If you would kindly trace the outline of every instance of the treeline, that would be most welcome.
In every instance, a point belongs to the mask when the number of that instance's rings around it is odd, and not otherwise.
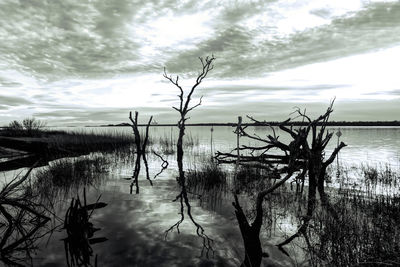
[[[400,126],[400,121],[394,120],[396,121],[330,121],[326,123],[326,126],[371,126],[369,127],[378,126]],[[186,126],[232,126],[232,127],[237,125],[237,123],[193,123],[191,124],[186,124]],[[242,123],[242,125],[247,126],[277,126],[282,124],[282,122],[274,121],[269,122],[251,123]],[[283,123],[283,125],[292,126],[290,125],[297,126],[306,126],[308,122],[296,121],[288,121],[290,122]],[[127,123],[119,123],[121,124],[116,124],[100,125],[100,127],[120,127],[131,126]],[[154,124],[153,126],[176,126],[176,124]],[[140,124],[137,126],[147,126],[144,124]]]

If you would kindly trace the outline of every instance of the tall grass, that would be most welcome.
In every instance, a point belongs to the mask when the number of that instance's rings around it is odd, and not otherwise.
[[[54,151],[58,151],[69,154],[72,153],[82,153],[102,151],[111,151],[119,149],[125,148],[133,143],[133,135],[125,133],[100,133],[72,132],[67,133],[51,135],[48,139],[49,145],[49,149]]]
[[[309,231],[311,245],[308,249],[309,253],[312,255],[310,265],[317,266],[400,266],[400,227],[399,223],[400,215],[400,197],[384,196],[380,195],[373,198],[366,198],[364,194],[351,193],[349,190],[349,193],[336,198],[333,205],[338,214],[337,218],[333,217],[329,212],[322,210],[316,213]]]
[[[369,165],[363,165],[361,166],[361,170],[363,174],[366,184],[371,186],[375,186],[379,185],[384,186],[397,187],[400,183],[400,174],[398,173],[394,170],[392,168],[389,164],[385,164],[384,166],[377,167],[373,167]]]
[[[108,162],[105,157],[98,156],[98,157],[91,158],[87,157],[83,158],[69,159],[65,158],[51,162],[50,165],[39,170],[35,173],[33,181],[32,189],[45,199],[52,200],[58,197],[63,197],[68,195],[71,189],[78,189],[83,186],[90,185],[94,185],[99,182],[100,174],[107,171]]]
[[[398,190],[400,175],[389,165],[383,165],[376,167],[365,164],[357,167],[341,167],[339,179],[346,179],[349,184],[358,183],[357,187],[347,187],[345,191],[333,186],[328,190],[332,207],[337,212],[337,217],[317,201],[316,208],[306,236],[294,241],[291,252],[307,262],[307,266],[400,266],[400,194]],[[293,233],[302,224],[307,208],[307,193],[297,194],[289,183],[268,196],[264,204],[264,234],[266,238],[281,241]],[[270,170],[262,169],[256,166],[244,165],[239,168],[233,185],[236,193],[239,193],[246,214],[250,220],[254,219],[255,213],[255,208],[252,204],[258,191],[271,186],[279,175]],[[198,169],[187,173],[187,185],[195,192],[201,192],[206,198],[201,197],[200,202],[210,202],[202,205],[214,210],[217,202],[226,201],[221,199],[222,192],[211,189],[217,187],[219,182],[215,177],[224,177],[225,181],[229,179],[227,172],[219,167],[204,161]],[[375,187],[386,187],[392,190],[376,190]],[[336,175],[336,170],[331,169],[332,181]]]
[[[201,165],[200,169],[189,170],[185,175],[186,179],[186,185],[188,189],[198,192],[210,191],[210,190],[215,188],[222,189],[226,187],[227,179],[227,174],[215,163],[211,161],[207,161]]]
[[[171,137],[173,136],[168,136],[164,135],[164,136],[159,137],[157,144],[159,145],[162,153],[166,155],[174,154],[176,151],[176,140]]]
[[[176,153],[177,145],[177,140],[174,136],[170,135],[163,135],[154,141],[154,145],[158,145],[162,153],[166,155],[170,155]],[[183,140],[183,145],[184,149],[191,148],[193,148],[200,145],[199,136],[194,136],[190,133],[189,133],[187,134],[186,134]]]
[[[254,191],[261,190],[268,187],[272,185],[272,181],[273,181],[281,176],[274,171],[270,169],[260,168],[259,166],[247,165],[240,165],[235,178],[235,191],[239,193],[241,192],[248,193],[254,193]]]

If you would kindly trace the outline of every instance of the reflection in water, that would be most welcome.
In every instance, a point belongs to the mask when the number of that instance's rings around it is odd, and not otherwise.
[[[95,265],[97,260],[99,266],[239,266],[242,260],[244,248],[231,203],[232,195],[228,190],[217,187],[210,188],[197,180],[191,182],[191,167],[196,164],[204,165],[201,155],[210,155],[204,141],[200,139],[201,144],[185,155],[185,187],[178,183],[179,188],[176,192],[177,163],[171,155],[160,154],[170,163],[170,167],[157,176],[157,182],[151,188],[143,171],[140,178],[140,195],[129,195],[130,182],[124,179],[132,176],[132,152],[117,157],[114,153],[104,156],[115,165],[105,168],[109,172],[101,174],[102,182],[94,180],[87,188],[87,203],[95,203],[100,193],[103,201],[109,204],[105,209],[97,209],[90,218],[93,228],[101,228],[102,235],[110,239],[106,242],[98,243],[94,246],[89,242],[91,249],[90,264]],[[308,233],[312,247],[308,247],[303,238],[297,239],[289,253],[292,260],[280,252],[275,245],[286,236],[296,233],[304,218],[307,206],[307,197],[296,194],[295,183],[292,190],[289,184],[266,197],[264,204],[264,223],[260,237],[264,251],[269,254],[270,258],[263,258],[263,266],[297,266],[313,266],[304,260],[316,256],[321,257],[320,265],[335,260],[344,262],[345,257],[338,257],[330,250],[335,245],[342,255],[353,253],[356,246],[359,257],[367,255],[363,250],[374,253],[370,244],[380,245],[373,242],[378,229],[386,235],[384,239],[375,239],[388,244],[395,244],[385,241],[391,238],[398,243],[392,230],[385,226],[385,215],[369,214],[373,209],[360,198],[355,210],[348,208],[353,200],[352,194],[342,200],[337,208],[340,212],[340,220],[353,228],[352,238],[348,239],[348,230],[342,231],[344,224],[334,220],[318,208]],[[65,253],[64,242],[59,241],[65,237],[65,232],[54,232],[47,245],[47,236],[40,241],[33,240],[37,237],[41,238],[45,233],[43,228],[36,231],[31,237],[31,241],[23,241],[14,252],[1,253],[1,261],[9,265],[29,265],[29,255],[32,255],[33,266],[65,266],[67,261],[66,257],[72,258],[69,251]],[[236,180],[235,190],[239,192],[238,199],[248,220],[253,221],[256,216],[256,191],[268,189],[272,185],[262,178],[267,175],[262,172],[251,172],[244,170],[243,176]],[[86,183],[80,184],[65,194],[59,194],[57,214],[63,217],[71,203],[71,197]],[[215,258],[210,259],[198,258],[205,239],[198,237],[197,232],[208,234]],[[64,184],[75,179],[60,179],[52,177],[48,183],[41,179],[43,189],[50,184],[46,192],[50,192],[58,187],[61,192]],[[164,161],[152,153],[148,153],[148,162],[151,176],[160,171],[160,166]],[[213,136],[217,150],[221,143],[220,132],[217,128]],[[375,142],[374,133],[384,134],[384,130],[371,130],[371,143]],[[354,211],[358,212],[361,219],[354,220],[354,224],[348,224],[347,220],[354,218]],[[26,210],[24,217],[26,222],[36,217]],[[18,210],[7,206],[5,210],[12,215],[18,214]],[[351,130],[343,130],[344,138],[349,139]],[[0,236],[3,237],[8,227],[2,226]],[[90,254],[87,246],[79,255]],[[7,220],[1,211],[2,224],[6,224]],[[168,238],[165,242],[165,230],[170,229]],[[348,159],[347,151],[343,151],[343,159]],[[228,184],[232,181],[229,175],[224,183]],[[155,145],[151,149],[162,151],[159,146]],[[380,213],[387,213],[390,208],[384,208]],[[209,144],[209,128],[207,130],[207,144]],[[376,153],[383,157],[384,153],[380,150]],[[395,224],[391,224],[392,229],[399,229]],[[390,246],[393,251],[399,251],[395,246]],[[38,248],[34,253],[27,248]],[[382,254],[388,250],[381,246]],[[82,196],[80,206],[85,206]],[[361,133],[354,130],[354,137]],[[224,136],[232,132],[228,128]],[[349,149],[355,148],[353,141]],[[91,239],[98,235],[94,231]],[[398,193],[397,185],[393,190]],[[154,131],[163,131],[160,127]],[[11,236],[7,242],[13,242]],[[309,190],[306,182],[305,191]],[[93,172],[95,178],[99,173]],[[370,227],[373,231],[368,230],[365,226]],[[95,163],[87,161],[91,166]],[[371,243],[365,243],[363,239],[367,240]],[[192,215],[193,223],[188,213]],[[364,234],[366,228],[369,234]],[[92,181],[88,175],[88,181]]]
[[[168,161],[163,158],[163,157],[153,150],[153,152],[156,156],[162,160],[161,169],[154,177],[153,179],[156,179],[158,175],[159,176],[162,172],[163,174],[163,171],[167,169],[169,164]],[[147,170],[148,172],[148,168],[147,166]]]
[[[186,189],[185,182],[181,183],[181,190],[180,194],[176,196],[174,202],[179,201],[180,205],[180,219],[165,232],[165,237],[166,239],[169,232],[176,228],[177,232],[180,233],[179,226],[184,221],[185,215],[185,210],[186,208],[186,213],[190,220],[196,227],[196,233],[202,240],[203,247],[201,254],[205,253],[206,257],[209,257],[209,253],[214,251],[212,245],[213,240],[206,234],[204,229],[194,218],[191,211],[192,208],[189,201],[188,194]],[[184,181],[184,177],[183,180]]]
[[[31,260],[31,252],[36,248],[35,243],[44,233],[40,231],[50,219],[46,214],[47,212],[44,206],[35,203],[36,198],[28,188],[24,186],[35,164],[22,178],[17,177],[13,180],[4,186],[0,193],[0,212],[1,216],[0,227],[1,236],[0,243],[0,260],[6,264],[12,266],[24,266],[27,261]]]
[[[91,246],[94,244],[103,242],[107,240],[105,237],[93,237],[96,231],[100,230],[100,228],[95,228],[93,224],[89,221],[94,210],[105,207],[107,204],[98,201],[99,199],[93,204],[86,204],[86,192],[84,188],[83,198],[84,196],[84,202],[82,206],[78,195],[77,199],[72,198],[71,204],[65,215],[64,228],[66,230],[67,236],[64,240],[64,244],[67,264],[69,266],[93,266],[91,263],[91,258],[93,255],[93,250]],[[97,254],[94,261],[94,266],[97,266]]]

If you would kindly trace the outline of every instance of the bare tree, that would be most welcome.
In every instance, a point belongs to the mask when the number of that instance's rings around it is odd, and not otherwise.
[[[152,186],[152,182],[149,176],[148,163],[147,164],[146,152],[146,148],[148,140],[149,127],[151,123],[153,117],[151,116],[146,126],[146,128],[145,137],[143,143],[141,140],[141,136],[138,127],[138,113],[139,112],[135,111],[135,118],[132,117],[132,112],[129,113],[129,118],[132,123],[131,126],[135,137],[136,155],[136,159],[134,171],[132,178],[133,180],[130,186],[130,192],[132,195],[133,187],[134,183],[136,187],[136,194],[140,193],[139,192],[138,178],[139,176],[141,165],[141,158],[143,158],[146,170],[146,178]]]
[[[243,237],[245,249],[245,259],[242,266],[260,266],[261,260],[263,255],[259,236],[260,228],[262,224],[262,204],[265,196],[269,194],[281,186],[288,180],[297,173],[296,179],[304,182],[307,174],[309,183],[308,192],[307,213],[302,224],[296,233],[277,245],[284,252],[283,246],[290,243],[294,239],[302,234],[306,236],[306,231],[314,211],[316,202],[316,194],[318,190],[322,204],[327,207],[334,217],[336,213],[329,203],[328,198],[324,190],[324,185],[327,167],[332,163],[340,150],[347,145],[342,142],[336,147],[328,159],[325,160],[325,149],[333,135],[326,128],[327,123],[331,114],[334,101],[333,100],[324,114],[313,120],[303,111],[297,108],[294,113],[303,120],[306,126],[300,126],[297,130],[287,126],[290,122],[290,119],[283,122],[278,127],[292,139],[288,144],[280,141],[274,129],[266,122],[259,121],[249,116],[247,117],[259,125],[269,126],[273,133],[268,135],[266,139],[254,134],[250,134],[246,131],[246,127],[239,127],[240,135],[261,143],[259,146],[251,146],[243,145],[229,153],[224,153],[217,151],[216,156],[217,162],[235,164],[237,160],[237,153],[232,153],[238,149],[242,152],[247,152],[247,155],[241,156],[241,164],[255,164],[263,168],[274,169],[285,175],[280,181],[276,183],[270,188],[262,191],[257,194],[256,206],[256,218],[250,226],[240,206],[237,196],[234,195],[235,202],[233,204],[241,232]],[[311,135],[311,145],[309,142],[308,136]]]
[[[190,220],[196,227],[196,234],[203,240],[203,251],[205,251],[207,256],[209,252],[213,250],[211,245],[213,240],[206,235],[204,229],[194,218],[191,213],[191,206],[189,201],[188,192],[186,188],[186,182],[183,167],[183,138],[185,134],[185,124],[188,119],[187,114],[197,107],[201,105],[202,101],[202,96],[197,104],[190,106],[191,99],[195,90],[207,75],[213,68],[213,62],[216,58],[213,56],[204,58],[199,57],[202,66],[201,70],[196,79],[195,83],[189,91],[186,96],[183,89],[179,83],[179,75],[175,79],[170,76],[168,76],[164,67],[164,77],[177,87],[181,93],[178,96],[180,100],[179,107],[172,107],[179,112],[180,118],[178,123],[179,132],[177,146],[177,160],[179,172],[178,182],[181,187],[181,193],[175,198],[174,202],[180,201],[180,219],[166,231],[165,236],[167,238],[168,233],[174,229],[175,229],[179,232],[179,227],[185,217],[185,209]]]
[[[182,166],[183,158],[183,137],[185,134],[185,124],[188,119],[187,114],[191,111],[202,104],[202,96],[196,105],[190,107],[190,103],[193,94],[196,88],[200,85],[203,80],[207,75],[213,68],[213,62],[216,58],[214,56],[208,57],[208,56],[204,59],[201,57],[199,58],[202,65],[202,68],[196,79],[195,83],[189,91],[185,97],[183,89],[179,83],[179,75],[175,79],[171,77],[173,76],[168,76],[164,67],[164,74],[163,76],[178,88],[180,92],[179,96],[180,102],[179,107],[174,107],[172,108],[179,112],[180,118],[178,122],[179,133],[177,145],[177,159],[180,177],[184,177],[183,172],[183,164]]]

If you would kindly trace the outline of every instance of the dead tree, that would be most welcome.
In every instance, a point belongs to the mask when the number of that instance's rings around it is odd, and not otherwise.
[[[317,190],[319,194],[322,204],[327,207],[335,217],[335,213],[329,203],[328,198],[324,190],[324,185],[327,167],[331,164],[338,153],[342,148],[346,146],[343,142],[337,146],[327,160],[325,160],[325,149],[333,135],[326,130],[326,126],[330,116],[333,111],[332,107],[334,102],[332,101],[326,112],[316,119],[312,120],[303,112],[299,109],[296,109],[295,114],[302,119],[306,126],[302,126],[297,129],[286,126],[290,123],[289,119],[280,124],[279,128],[284,132],[290,136],[291,140],[289,144],[281,142],[274,129],[266,122],[259,121],[249,116],[247,117],[259,125],[269,126],[272,131],[272,135],[270,134],[263,138],[255,134],[249,134],[246,130],[246,126],[239,129],[241,135],[255,141],[261,142],[259,146],[251,146],[243,145],[238,149],[248,155],[241,155],[241,164],[255,164],[263,168],[274,169],[285,175],[280,181],[275,184],[271,188],[258,193],[256,207],[256,218],[251,226],[248,222],[240,206],[236,196],[233,204],[238,222],[241,230],[245,246],[246,255],[242,266],[260,266],[262,254],[259,237],[259,232],[262,222],[262,203],[265,196],[270,193],[290,179],[293,175],[297,173],[297,178],[303,181],[307,174],[309,185],[308,190],[307,213],[302,224],[296,233],[278,245],[279,248],[283,250],[283,246],[289,243],[295,238],[302,234],[305,235],[310,220],[313,214],[315,207]],[[216,152],[216,159],[218,163],[228,163],[235,164],[237,160],[237,155],[234,151],[228,153]],[[310,145],[308,138],[310,134],[311,143]]]
[[[202,68],[196,79],[195,83],[185,97],[183,89],[179,83],[179,75],[174,79],[170,76],[167,75],[165,68],[163,76],[178,88],[180,92],[178,96],[180,100],[179,107],[174,107],[172,108],[179,112],[180,117],[178,123],[179,132],[177,144],[177,160],[179,172],[178,182],[181,187],[181,191],[179,195],[177,195],[174,201],[175,202],[179,201],[180,205],[180,219],[166,231],[165,236],[167,238],[168,233],[175,229],[179,232],[179,227],[185,217],[185,210],[186,208],[186,213],[190,220],[196,227],[196,234],[203,240],[203,251],[205,251],[207,256],[212,249],[211,245],[213,240],[206,235],[203,228],[194,218],[191,213],[191,207],[186,186],[185,174],[183,168],[183,138],[185,134],[185,124],[188,119],[187,114],[197,107],[201,105],[202,96],[197,104],[190,107],[190,102],[195,89],[199,86],[202,81],[213,68],[213,62],[216,58],[213,56],[204,58],[199,57],[202,66]]]
[[[208,56],[204,59],[201,57],[199,58],[202,65],[202,68],[196,79],[195,83],[189,91],[185,97],[183,89],[179,83],[179,75],[175,79],[167,75],[165,68],[164,69],[164,75],[162,75],[180,90],[179,98],[180,102],[179,107],[174,107],[172,108],[179,112],[180,118],[178,122],[179,133],[177,145],[177,159],[180,179],[184,177],[183,168],[183,138],[185,134],[185,124],[188,119],[187,114],[191,111],[202,104],[202,98],[201,96],[199,102],[195,105],[191,107],[189,105],[193,94],[195,90],[200,84],[207,75],[213,68],[213,62],[216,58],[214,56],[208,57]]]
[[[140,133],[138,127],[138,113],[139,112],[135,111],[135,118],[132,118],[132,112],[129,113],[129,118],[132,123],[131,126],[134,134],[135,140],[136,154],[136,158],[134,172],[132,178],[132,182],[130,186],[130,192],[132,195],[133,187],[134,183],[136,187],[136,194],[140,193],[139,192],[138,178],[140,173],[141,164],[141,160],[142,156],[145,165],[146,171],[146,178],[152,186],[152,182],[149,176],[149,172],[148,167],[146,155],[146,148],[148,140],[149,127],[151,123],[153,117],[151,116],[146,126],[145,138],[142,143]]]

